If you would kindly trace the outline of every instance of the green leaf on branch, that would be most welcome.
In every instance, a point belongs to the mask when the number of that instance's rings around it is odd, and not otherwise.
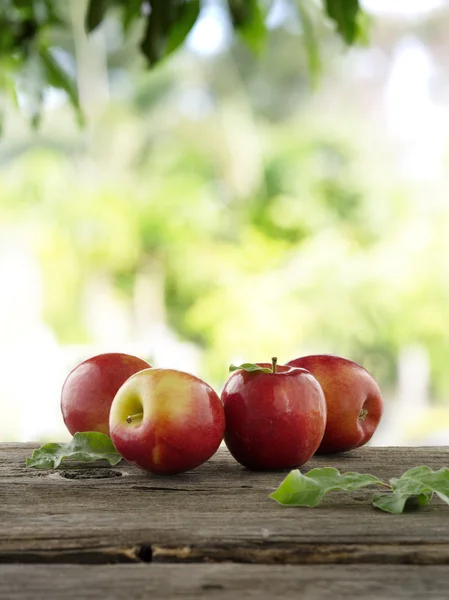
[[[70,442],[65,444],[57,443],[48,443],[33,452],[32,457],[26,458],[26,466],[31,468],[50,469],[56,469],[60,464],[62,460],[69,459],[81,462],[90,462],[100,460],[106,460],[112,465],[118,464],[122,458],[115,448],[111,440],[107,435],[97,432],[81,432],[75,434],[73,438]]]
[[[83,123],[83,114],[81,108],[76,80],[68,73],[63,68],[55,58],[49,49],[45,47],[41,47],[39,53],[42,63],[47,83],[53,87],[64,91],[67,95],[71,103],[77,114],[79,122]]]
[[[85,20],[85,30],[89,33],[98,27],[104,19],[110,4],[110,0],[90,0],[88,8],[86,13]]]
[[[359,13],[361,11],[358,0],[325,0],[325,6],[328,16],[335,22],[337,31],[348,45],[352,44],[357,40],[359,33],[358,21]]]
[[[165,0],[164,2],[153,0],[151,2],[151,10],[147,18],[146,26],[143,39],[141,43],[141,49],[151,65],[155,64],[178,48],[182,44],[194,25],[200,12],[200,0]]]
[[[260,52],[264,45],[266,39],[267,29],[265,23],[265,14],[260,2],[257,0],[228,0],[229,7],[232,23],[235,29],[248,46],[255,52]]]
[[[273,372],[271,368],[266,367],[262,367],[259,365],[252,363],[244,363],[238,366],[231,364],[229,368],[230,373],[231,372],[239,370],[244,370],[248,372],[258,372],[271,373]]]
[[[138,19],[142,16],[142,0],[125,0],[122,4],[122,24],[124,33],[127,34],[131,28],[132,24]]]
[[[165,56],[168,56],[182,45],[196,22],[200,12],[200,0],[190,0],[192,1],[185,2],[181,5],[177,17],[177,21],[172,26],[168,35],[165,51]]]
[[[394,478],[390,480],[392,492],[387,494],[378,494],[373,497],[373,505],[380,509],[393,514],[397,514],[402,513],[408,506],[424,506],[430,502],[434,494],[435,494],[446,503],[449,504],[449,468],[443,468],[438,471],[434,471],[426,466],[421,466],[410,469],[399,478]]]
[[[313,469],[304,475],[297,469],[290,472],[276,491],[269,496],[282,505],[316,507],[327,493],[334,490],[353,491],[374,484],[383,485],[381,481],[376,477],[369,474],[361,474],[353,472],[342,474],[336,468],[330,467]]]

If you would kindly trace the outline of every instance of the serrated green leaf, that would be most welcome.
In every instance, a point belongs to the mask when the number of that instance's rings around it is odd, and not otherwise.
[[[337,469],[330,467],[313,469],[304,475],[297,469],[290,472],[276,491],[269,496],[282,505],[316,507],[328,492],[335,490],[352,491],[371,485],[382,485],[382,482],[376,477],[369,474],[363,474],[352,472],[341,474]]]
[[[266,14],[264,14],[263,8],[258,0],[228,0],[230,14],[234,28],[250,48],[255,52],[260,52],[264,45],[266,39],[267,31],[265,23]]]
[[[388,494],[376,495],[373,499],[373,503],[376,507],[391,513],[396,514],[402,513],[407,507],[414,504],[420,506],[426,505],[432,498],[434,493],[446,503],[449,504],[449,469],[445,468],[435,471],[426,466],[418,466],[407,471],[399,478],[394,478],[390,480],[392,492]]]
[[[359,2],[358,0],[326,0],[325,3],[326,11],[329,16],[336,24],[337,30],[346,43],[350,45],[356,41],[358,34],[358,23],[357,21],[360,9]]]
[[[407,471],[398,479],[391,479],[392,489],[399,493],[407,493],[410,495],[418,495],[423,493],[427,493],[431,491],[435,493],[443,500],[449,504],[449,468],[442,468],[437,471],[433,471],[429,466],[418,466]]]
[[[432,498],[433,492],[416,495],[411,495],[393,492],[388,493],[380,494],[375,494],[373,497],[372,502],[374,506],[386,512],[394,514],[401,514],[406,508],[421,507],[429,503]]]
[[[110,0],[90,0],[88,8],[86,13],[85,20],[85,28],[88,33],[92,32],[95,28],[99,26],[103,20],[105,16],[110,4]]]
[[[98,460],[106,460],[112,465],[116,465],[122,458],[115,448],[111,440],[107,435],[97,432],[81,432],[75,434],[73,438],[70,442],[65,444],[57,443],[49,443],[34,451],[31,457],[26,458],[26,466],[31,468],[52,469],[56,469],[64,459],[70,459],[82,462],[90,462]]]
[[[260,372],[271,373],[273,372],[271,368],[263,367],[257,364],[253,363],[244,363],[238,366],[231,364],[228,371],[232,372],[238,370],[244,370],[248,372]]]

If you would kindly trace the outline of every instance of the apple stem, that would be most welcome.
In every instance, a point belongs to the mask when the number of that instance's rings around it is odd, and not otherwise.
[[[359,419],[363,421],[365,420],[368,414],[368,410],[363,408],[362,409],[359,415]]]
[[[275,373],[276,373],[276,369],[277,361],[278,360],[277,357],[272,357],[272,372]]]
[[[138,418],[142,418],[143,416],[143,412],[138,412],[140,413],[137,413],[130,415],[126,418],[127,423],[131,423],[134,419]]]

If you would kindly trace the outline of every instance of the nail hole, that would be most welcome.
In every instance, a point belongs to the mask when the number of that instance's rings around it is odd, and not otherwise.
[[[149,544],[142,544],[137,554],[137,557],[143,562],[148,563],[152,562],[152,546]]]

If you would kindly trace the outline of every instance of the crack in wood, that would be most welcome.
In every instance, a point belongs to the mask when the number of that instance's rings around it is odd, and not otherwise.
[[[372,545],[348,544],[331,544],[251,545],[161,545],[146,543],[141,543],[128,547],[105,547],[78,549],[38,550],[24,550],[12,552],[0,553],[0,564],[20,563],[25,564],[87,564],[92,565],[130,563],[223,563],[227,562],[236,563],[275,565],[301,565],[364,564],[441,565],[449,565],[449,544],[376,544]]]
[[[135,485],[130,485],[130,489],[142,491],[146,491],[150,492],[154,491],[173,492],[193,492],[191,491],[206,493],[210,490],[203,488],[191,488],[171,487],[157,486]]]
[[[122,477],[122,472],[117,470],[109,469],[91,469],[89,470],[66,470],[58,472],[57,474],[60,477],[71,480],[88,479],[106,479],[118,477]]]
[[[314,544],[268,545],[262,546],[178,546],[153,546],[152,558],[153,562],[177,562],[181,563],[212,562],[229,562],[274,565],[279,564],[314,565],[323,564],[402,564],[425,565],[449,564],[449,544],[374,544],[367,545],[345,544]]]
[[[9,564],[13,563],[30,564],[84,564],[95,565],[125,563],[147,562],[139,558],[138,554],[141,549],[141,545],[128,548],[112,547],[77,549],[39,550],[27,550],[12,552],[0,553],[0,564]]]

